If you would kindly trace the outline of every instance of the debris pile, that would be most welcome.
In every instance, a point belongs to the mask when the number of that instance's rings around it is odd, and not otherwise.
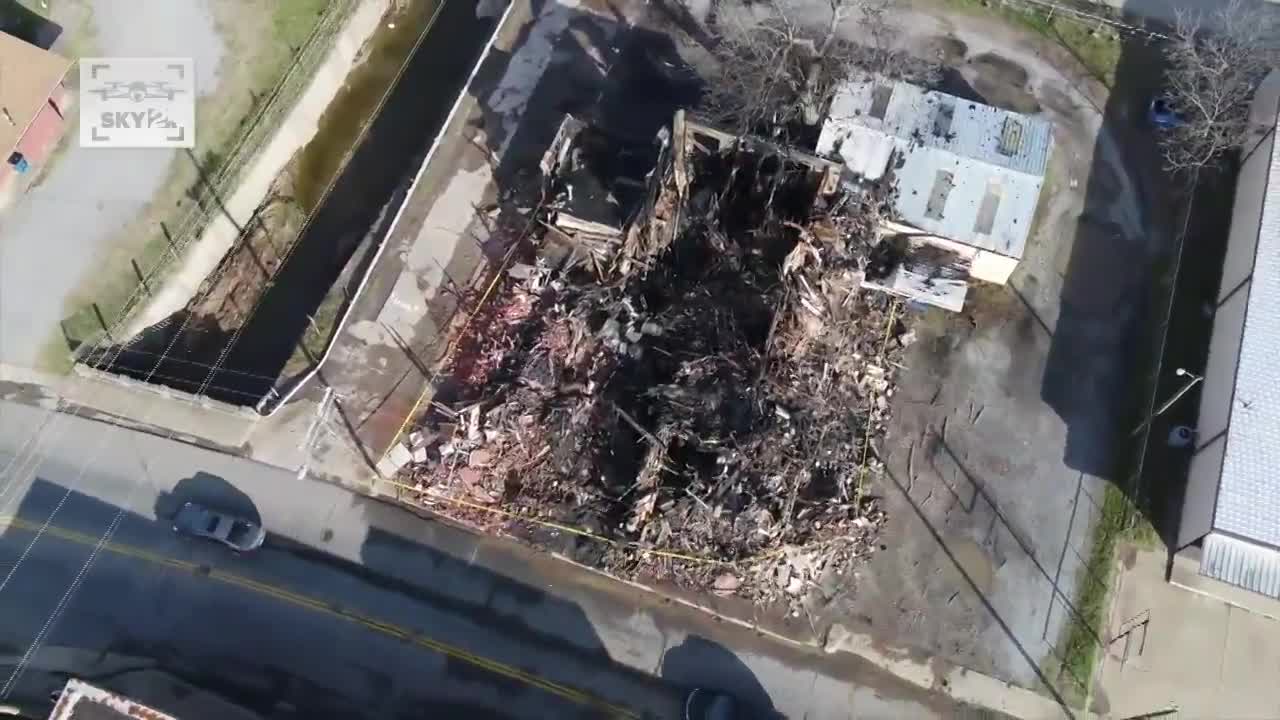
[[[970,272],[975,254],[973,249],[940,238],[920,235],[894,235],[884,237],[874,249],[863,284],[865,288],[887,292],[921,303],[927,303],[954,312],[961,312],[968,290]]]
[[[836,165],[756,139],[739,139],[677,117],[670,131],[661,136],[657,163],[633,221],[613,240],[593,228],[586,244],[548,222],[543,242],[573,248],[554,269],[545,258],[512,266],[485,320],[464,342],[411,445],[417,460],[405,472],[421,500],[454,517],[515,534],[625,576],[645,575],[761,601],[800,596],[873,550],[884,515],[867,489],[880,466],[869,445],[884,434],[901,350],[912,337],[891,296],[861,289],[886,197],[843,190]],[[607,541],[510,520],[514,515],[583,529]]]

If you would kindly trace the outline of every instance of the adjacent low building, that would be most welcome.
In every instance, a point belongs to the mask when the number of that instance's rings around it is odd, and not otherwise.
[[[0,181],[7,175],[25,172],[43,162],[64,130],[67,105],[71,97],[62,82],[71,65],[72,61],[0,31],[0,146],[5,162],[0,167]]]
[[[870,183],[893,182],[896,188],[894,221],[886,223],[886,235],[897,235],[917,250],[924,244],[946,253],[947,259],[937,277],[952,283],[958,291],[921,299],[957,310],[967,284],[953,282],[965,276],[1000,284],[1006,283],[1025,252],[1053,145],[1050,122],[905,83],[876,78],[847,83],[836,93],[816,147],[819,155],[842,158],[852,182]],[[922,290],[934,290],[930,273],[915,265],[908,274],[889,278],[899,293],[910,296]]]
[[[1179,555],[1197,561],[1201,578],[1243,588],[1273,599],[1280,599],[1280,150],[1275,139],[1280,113],[1280,74],[1272,74],[1257,91],[1251,111],[1256,134],[1244,149],[1219,292],[1214,303],[1214,318],[1207,364],[1204,372],[1194,448],[1177,540]],[[1227,598],[1231,590],[1202,582],[1199,588]]]

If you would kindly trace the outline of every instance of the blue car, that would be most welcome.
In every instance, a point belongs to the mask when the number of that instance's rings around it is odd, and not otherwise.
[[[1166,96],[1158,96],[1152,100],[1148,109],[1148,120],[1152,126],[1164,130],[1173,129],[1186,124],[1185,118],[1173,107],[1171,99]]]

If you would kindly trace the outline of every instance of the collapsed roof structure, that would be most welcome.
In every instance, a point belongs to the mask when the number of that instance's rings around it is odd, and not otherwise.
[[[884,223],[884,235],[923,260],[900,264],[882,285],[884,289],[957,311],[962,304],[969,278],[1005,284],[1024,253],[1053,145],[1052,126],[1046,121],[897,81],[873,78],[848,82],[836,93],[816,147],[818,155],[840,158],[847,169],[847,179],[858,184],[891,183],[896,187],[892,211]]]

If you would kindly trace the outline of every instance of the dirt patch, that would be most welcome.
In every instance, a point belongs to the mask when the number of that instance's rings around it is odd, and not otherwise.
[[[936,58],[939,64],[946,66],[955,66],[960,64],[968,54],[968,45],[958,38],[949,36],[935,36],[922,42],[918,51],[923,56],[929,58]]]
[[[296,238],[305,215],[290,191],[288,175],[275,183],[267,198],[244,229],[238,241],[211,276],[202,285],[196,296],[184,309],[186,313],[207,318],[223,332],[233,332],[244,324]]]
[[[1029,86],[1029,77],[1027,71],[1019,64],[994,53],[983,53],[968,60],[964,72],[973,87],[989,104],[1020,113],[1032,114],[1040,112],[1040,106]]]
[[[242,229],[238,239],[184,309],[122,345],[105,348],[93,360],[106,364],[115,371],[197,392],[208,391],[214,380],[211,369],[222,361],[224,352],[256,310],[277,271],[288,255],[305,220],[305,214],[294,197],[291,173],[286,171],[272,186],[267,197]],[[240,399],[247,404],[256,400],[247,394]]]

